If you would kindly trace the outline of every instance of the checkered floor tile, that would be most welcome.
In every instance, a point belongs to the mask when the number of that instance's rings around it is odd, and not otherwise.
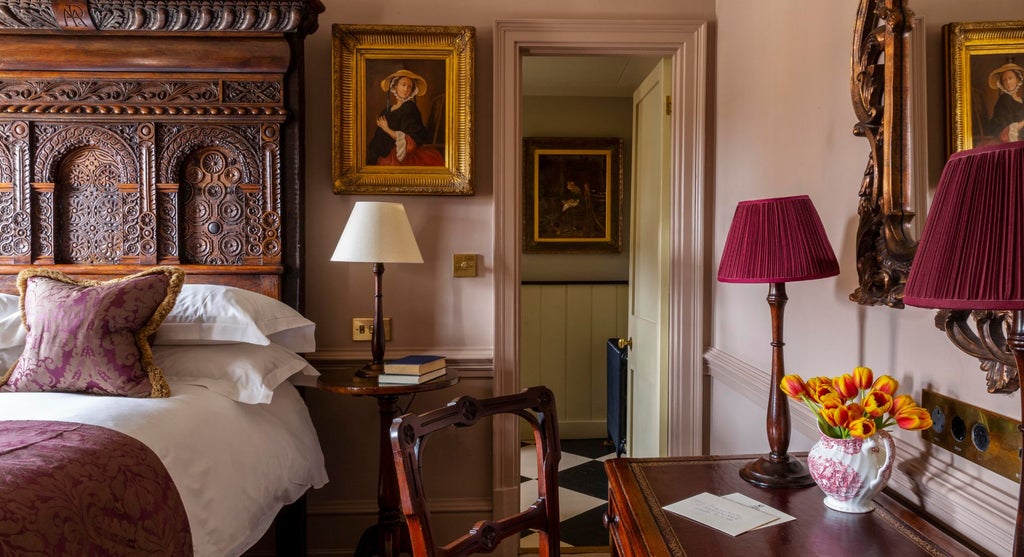
[[[609,458],[614,458],[614,450],[601,439],[561,440],[562,453],[559,465],[559,497],[561,522],[560,526],[561,546],[568,548],[601,548],[608,546],[608,531],[603,527],[602,519],[607,503],[607,480],[602,463]],[[537,497],[536,453],[533,445],[524,445],[521,450],[521,509],[527,508]],[[538,547],[537,534],[532,534],[523,538],[520,543],[521,548],[527,550]]]

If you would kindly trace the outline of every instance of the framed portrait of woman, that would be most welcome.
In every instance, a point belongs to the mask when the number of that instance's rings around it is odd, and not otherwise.
[[[1024,21],[1000,21],[990,22],[950,23],[943,28],[947,53],[947,69],[949,124],[949,148],[951,152],[992,144],[1024,140]]]
[[[472,101],[475,31],[474,27],[353,25],[335,24],[332,28],[332,125],[333,191],[338,194],[361,194],[472,195]]]

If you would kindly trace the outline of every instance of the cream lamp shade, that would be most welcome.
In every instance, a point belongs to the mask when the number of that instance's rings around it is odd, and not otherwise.
[[[332,261],[381,263],[423,263],[423,259],[414,236],[404,207],[401,203],[387,202],[356,202],[354,207],[331,258]]]

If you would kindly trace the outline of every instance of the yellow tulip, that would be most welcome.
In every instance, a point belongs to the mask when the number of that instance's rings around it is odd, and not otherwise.
[[[878,390],[871,390],[864,399],[863,404],[864,410],[867,415],[873,418],[880,417],[891,409],[893,402],[892,397],[886,392]]]
[[[795,400],[800,400],[807,395],[807,390],[805,384],[799,375],[788,375],[783,377],[780,383],[780,388],[786,395]]]
[[[870,388],[873,382],[873,372],[869,367],[857,366],[852,373],[853,377],[858,388],[862,390],[866,390]]]
[[[897,390],[899,385],[898,381],[887,375],[883,375],[874,382],[872,389],[878,391],[882,391],[891,396],[894,396]]]
[[[839,395],[834,389],[830,382],[828,383],[821,383],[812,391],[809,392],[812,399],[820,404],[824,404],[824,399],[828,398],[830,395],[840,399]]]
[[[844,406],[844,401],[836,392],[828,392],[820,397],[819,403],[823,409],[833,409]]]
[[[848,428],[852,437],[864,439],[871,436],[877,431],[873,420],[865,418],[859,418],[850,422]]]

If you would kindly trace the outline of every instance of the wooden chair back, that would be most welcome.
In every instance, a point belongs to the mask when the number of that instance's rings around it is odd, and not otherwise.
[[[465,395],[453,400],[443,407],[421,414],[406,414],[396,419],[391,426],[391,439],[403,511],[408,525],[414,557],[453,557],[493,552],[502,540],[528,530],[536,530],[540,537],[539,556],[559,556],[559,514],[557,472],[561,454],[554,394],[546,387],[536,385],[518,394],[481,399]],[[532,428],[536,447],[538,479],[538,498],[528,509],[508,516],[477,521],[467,533],[442,546],[435,538],[421,474],[421,454],[426,438],[434,432],[451,427],[473,426],[483,418],[499,414],[512,414],[523,418]]]

